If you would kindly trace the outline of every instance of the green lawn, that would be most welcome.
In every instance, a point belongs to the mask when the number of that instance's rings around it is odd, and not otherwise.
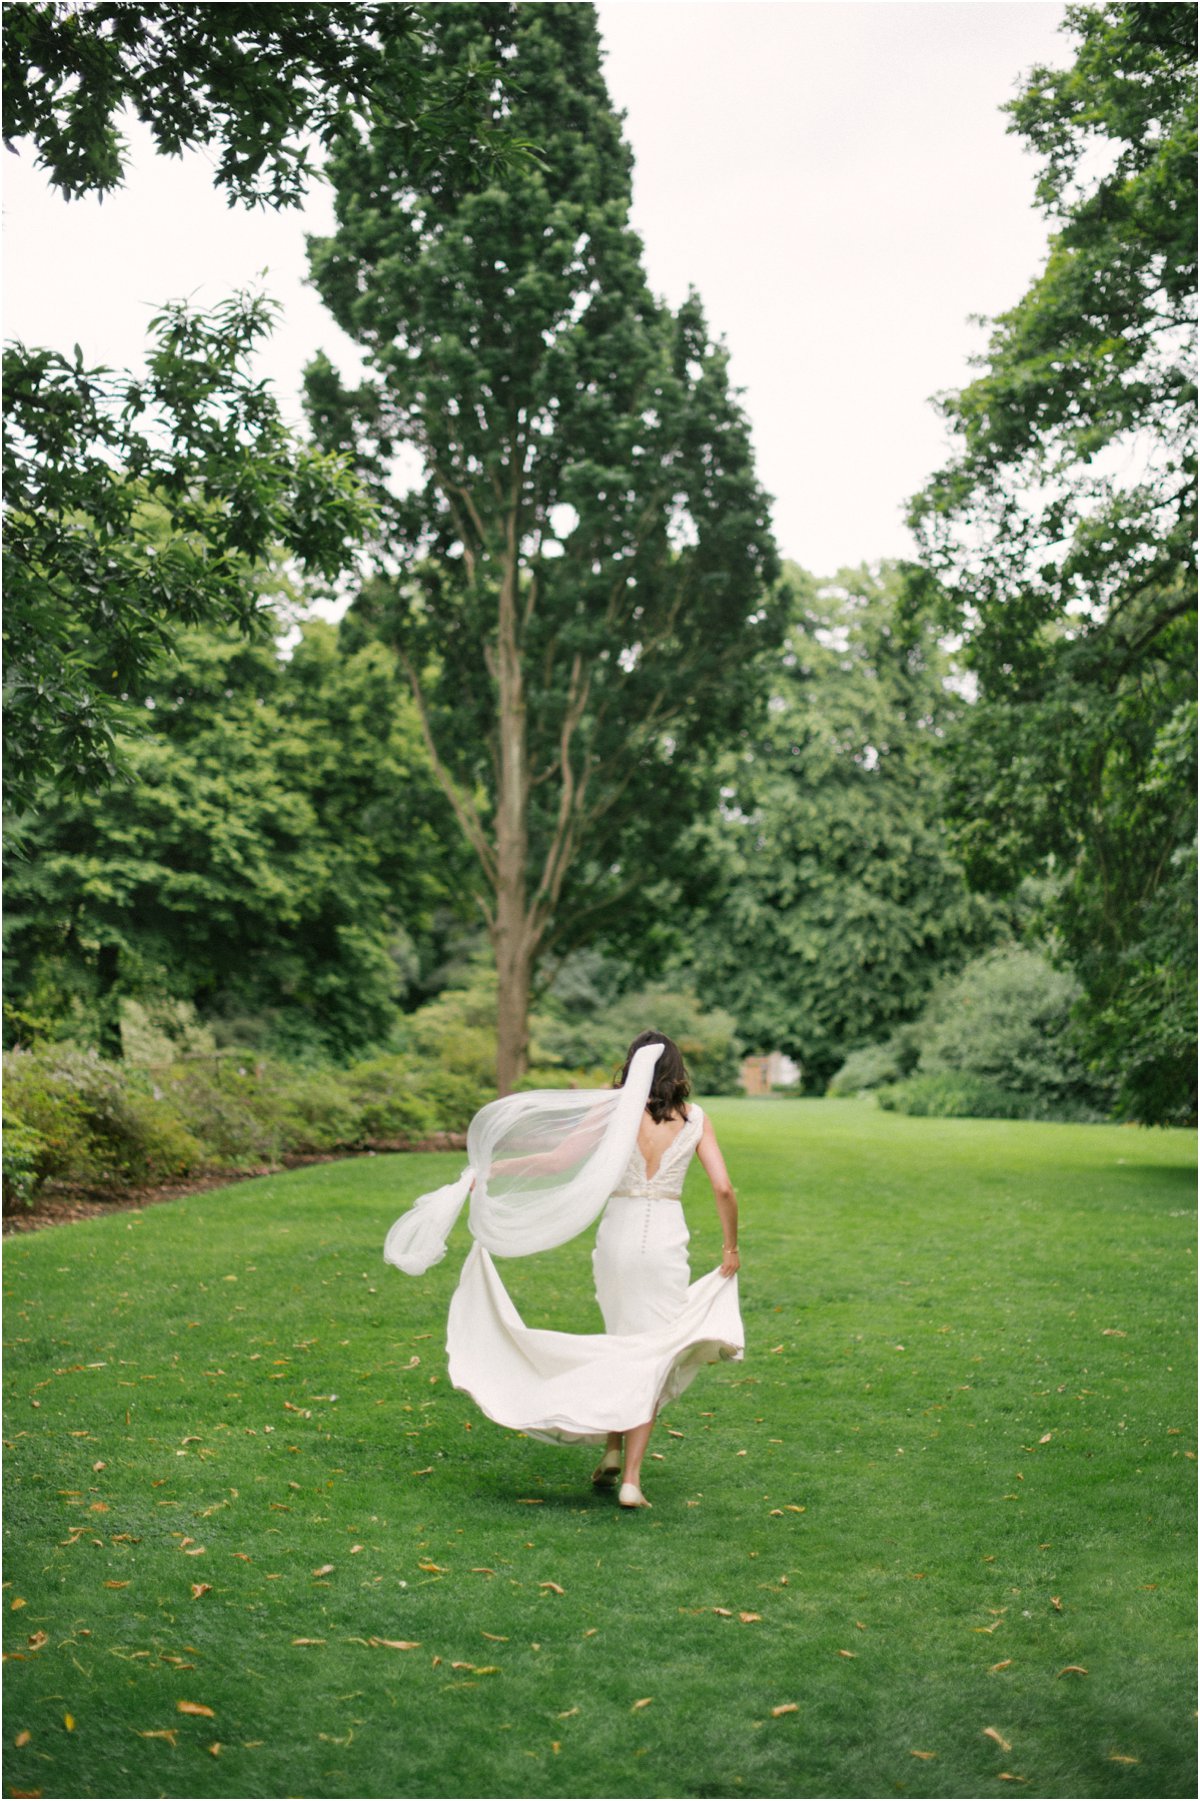
[[[905,1119],[860,1103],[720,1100],[711,1107],[742,1202],[747,1361],[704,1373],[670,1412],[644,1473],[653,1511],[627,1515],[589,1486],[590,1451],[553,1449],[496,1429],[446,1383],[443,1324],[467,1237],[460,1226],[445,1262],[416,1282],[381,1264],[384,1230],[413,1197],[455,1173],[453,1156],[378,1157],[313,1168],[7,1241],[6,1792],[60,1796],[993,1796],[1193,1795],[1193,1149],[1190,1135],[1125,1128]],[[592,1326],[588,1243],[504,1270],[528,1319]],[[716,1262],[720,1232],[699,1170],[687,1188],[696,1271]]]

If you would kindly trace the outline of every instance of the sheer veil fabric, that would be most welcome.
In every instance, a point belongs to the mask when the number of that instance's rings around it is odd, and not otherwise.
[[[602,1442],[607,1432],[625,1430],[652,1417],[656,1407],[680,1392],[704,1363],[743,1354],[736,1279],[715,1271],[688,1287],[683,1307],[671,1324],[636,1333],[566,1333],[526,1327],[504,1286],[492,1257],[518,1257],[556,1248],[583,1232],[598,1218],[630,1162],[662,1045],[650,1044],[636,1052],[622,1088],[596,1091],[536,1091],[511,1095],[481,1108],[468,1130],[468,1164],[457,1181],[420,1198],[388,1231],[383,1258],[407,1274],[420,1275],[443,1258],[450,1232],[470,1195],[469,1226],[474,1241],[449,1310],[447,1341],[450,1379],[498,1423],[551,1442]]]

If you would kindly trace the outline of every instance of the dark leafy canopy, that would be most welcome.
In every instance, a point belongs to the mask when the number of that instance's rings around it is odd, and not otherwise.
[[[4,502],[7,510],[5,728],[5,790],[16,809],[31,805],[40,782],[83,787],[112,776],[114,732],[130,700],[140,700],[148,672],[180,626],[206,620],[248,624],[259,602],[255,568],[277,546],[328,577],[340,571],[369,519],[370,505],[340,459],[299,443],[287,432],[268,388],[248,375],[247,359],[271,321],[272,305],[261,297],[238,296],[206,314],[171,304],[154,323],[155,345],[144,377],[86,368],[77,347],[73,362],[53,351],[11,346],[5,352]]]
[[[952,669],[932,623],[899,618],[904,575],[895,566],[847,571],[824,585],[789,564],[783,584],[793,621],[783,658],[776,661],[768,719],[751,742],[723,763],[722,805],[698,836],[695,873],[702,885],[687,938],[697,985],[707,1000],[731,1011],[751,1049],[784,1049],[801,1064],[805,1086],[820,1092],[849,1051],[885,1036],[919,1011],[938,973],[955,968],[994,931],[988,906],[970,895],[941,823],[942,783],[934,748],[965,703],[944,684]]]
[[[330,625],[310,623],[287,661],[281,660],[268,615],[247,635],[188,628],[148,676],[152,709],[119,748],[131,781],[90,794],[50,796],[6,887],[6,988],[10,1038],[67,1033],[120,1054],[121,1003],[136,999],[153,1014],[180,1000],[242,1042],[263,1040],[283,1051],[344,1056],[385,1039],[422,962],[436,956],[443,915],[453,914],[457,867],[467,853],[435,830],[437,797],[414,717],[387,651],[374,645],[347,657]]]
[[[631,158],[605,90],[591,7],[466,5],[443,9],[440,41],[446,60],[498,59],[516,84],[511,123],[540,146],[545,163],[520,169],[504,186],[450,200],[414,189],[390,124],[348,136],[330,157],[338,231],[310,247],[315,284],[337,321],[364,348],[372,376],[350,393],[323,357],[308,372],[309,411],[321,442],[351,451],[373,483],[384,526],[377,547],[378,577],[355,608],[355,621],[395,646],[420,693],[444,783],[475,854],[500,968],[502,1064],[510,1039],[512,1079],[524,1058],[524,988],[538,956],[586,938],[613,909],[631,905],[677,842],[704,789],[708,749],[742,729],[759,681],[755,652],[779,638],[781,611],[764,587],[774,568],[766,502],[755,478],[746,422],[694,296],[674,315],[649,294],[629,216]],[[390,481],[401,448],[419,453],[419,485],[399,500]],[[505,996],[514,997],[515,1038],[506,1039]]]
[[[230,204],[299,205],[311,178],[313,149],[327,140],[348,113],[387,116],[413,178],[427,182],[475,180],[523,151],[503,125],[494,125],[486,112],[499,71],[482,61],[444,67],[437,56],[434,9],[405,4],[160,4],[112,3],[72,5],[14,0],[4,8],[4,120],[9,149],[31,142],[39,165],[66,198],[112,191],[125,179],[126,149],[118,120],[127,108],[149,127],[159,152],[173,156],[201,146],[217,149],[213,184],[226,190]]]
[[[913,518],[932,579],[925,596],[942,620],[965,635],[964,657],[979,679],[979,699],[955,742],[952,806],[971,879],[1001,891],[1040,862],[1065,877],[1052,918],[1086,985],[1082,1016],[1098,1064],[1120,1075],[1125,1109],[1146,1120],[1186,1119],[1194,1111],[1194,914],[1195,374],[1192,355],[1196,253],[1195,7],[1169,3],[1068,7],[1065,25],[1079,40],[1070,70],[1035,69],[1012,108],[1013,126],[1044,160],[1038,196],[1058,227],[1044,270],[1015,308],[995,321],[977,380],[941,404],[960,448],[914,503]]]

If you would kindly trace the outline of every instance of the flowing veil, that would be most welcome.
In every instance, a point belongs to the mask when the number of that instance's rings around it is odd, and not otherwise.
[[[623,1087],[603,1090],[543,1090],[512,1094],[482,1107],[470,1123],[467,1146],[468,1164],[457,1181],[421,1197],[388,1231],[383,1253],[385,1260],[409,1275],[420,1275],[444,1256],[450,1233],[470,1193],[469,1228],[477,1243],[496,1256],[517,1257],[552,1249],[580,1234],[598,1217],[631,1157],[662,1044],[648,1044],[635,1053]]]

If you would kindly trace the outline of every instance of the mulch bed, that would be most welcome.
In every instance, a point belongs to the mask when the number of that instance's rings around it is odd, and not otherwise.
[[[47,1183],[31,1206],[3,1215],[3,1233],[26,1232],[53,1225],[72,1223],[116,1211],[136,1210],[189,1195],[309,1165],[343,1161],[384,1153],[465,1151],[465,1133],[439,1133],[416,1143],[379,1141],[361,1149],[309,1154],[285,1154],[277,1164],[210,1172],[202,1176],[154,1186],[110,1188],[54,1182]]]

